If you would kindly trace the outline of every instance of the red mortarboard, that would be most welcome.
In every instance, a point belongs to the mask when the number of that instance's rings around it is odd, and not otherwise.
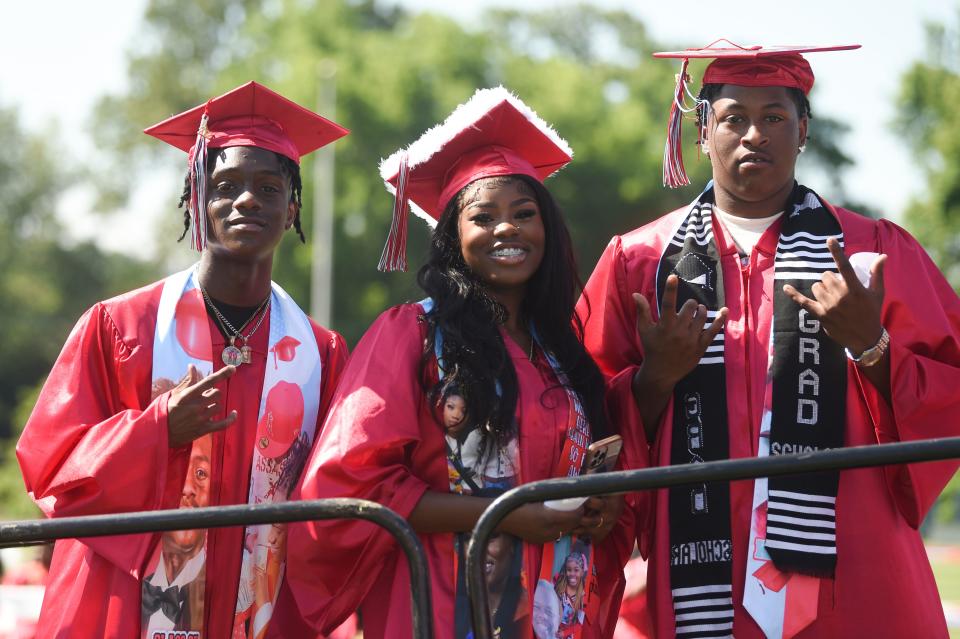
[[[193,247],[201,251],[206,242],[206,223],[199,223],[205,216],[205,191],[203,183],[195,178],[206,174],[206,149],[236,146],[253,146],[273,151],[285,156],[299,164],[301,157],[347,134],[348,130],[325,118],[291,101],[262,85],[251,81],[203,104],[147,128],[144,132],[188,153],[192,179],[191,211],[193,215]]]
[[[406,270],[407,205],[431,226],[435,224],[452,198],[463,188],[479,178],[508,175],[526,175],[541,182],[572,160],[572,149],[558,134],[518,98],[502,87],[477,90],[469,101],[461,105],[441,124],[431,129],[408,147],[395,153],[381,163],[380,172],[389,191],[396,195],[391,229],[379,266],[380,270]]]
[[[809,46],[755,46],[743,47],[721,38],[705,47],[688,49],[683,51],[653,53],[656,58],[678,58],[683,60],[674,93],[664,154],[663,185],[673,188],[690,184],[683,166],[680,136],[682,113],[696,111],[698,102],[688,87],[689,77],[686,72],[689,60],[695,58],[714,58],[705,71],[702,84],[731,84],[743,86],[779,86],[799,89],[808,95],[814,83],[814,77],[810,64],[799,54],[806,53],[858,49],[861,45]],[[694,104],[688,107],[686,97],[692,98]],[[729,46],[714,46],[722,42]]]
[[[258,423],[256,436],[257,448],[264,457],[272,459],[282,456],[300,435],[304,413],[304,401],[302,391],[298,385],[288,381],[279,381],[268,393],[262,415]]]

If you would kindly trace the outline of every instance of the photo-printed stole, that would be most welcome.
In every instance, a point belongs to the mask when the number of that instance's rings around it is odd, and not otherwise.
[[[308,318],[282,288],[272,282],[268,355],[261,392],[256,441],[254,446],[248,504],[285,502],[297,479],[314,439],[320,399],[321,362],[315,336]],[[187,374],[188,365],[192,363],[203,377],[213,371],[212,341],[205,305],[199,290],[196,265],[164,280],[158,312],[154,344],[152,377],[154,391],[168,390]],[[244,532],[244,543],[234,635],[255,636],[268,624],[284,572],[287,531],[284,524],[249,526]],[[163,615],[152,615],[144,625],[144,637],[165,636],[174,629]],[[192,623],[180,618],[175,624],[176,630],[192,632],[190,636],[205,638],[201,599],[201,612],[191,611]],[[209,450],[211,434],[194,441],[191,458],[199,448]],[[219,471],[214,466],[209,474],[214,477]],[[203,584],[197,584],[194,588],[203,593]],[[256,597],[254,593],[266,593],[266,597]]]
[[[550,612],[544,616],[548,628],[538,625],[521,627],[510,623],[514,619],[503,619],[494,611],[492,625],[496,639],[520,639],[535,636],[539,639],[580,639],[585,619],[595,619],[600,602],[595,594],[597,589],[593,549],[589,539],[565,535],[556,541],[544,545],[533,607]],[[532,336],[545,355],[558,380],[567,394],[569,408],[566,434],[562,452],[553,473],[552,477],[572,477],[580,474],[587,448],[591,441],[590,427],[580,399],[570,387],[556,359],[542,347],[536,334],[533,330]],[[456,639],[467,639],[473,636],[470,620],[470,609],[460,564],[463,560],[468,535],[455,535],[454,579],[456,586]],[[486,492],[482,479],[464,464],[460,453],[447,443],[450,492],[471,494],[479,491],[486,497],[505,492],[505,487],[497,487],[496,491]],[[441,331],[435,330],[434,347],[439,380],[443,379],[443,337]],[[511,575],[517,582],[511,590],[520,591],[520,598],[531,601],[527,577],[523,571]],[[511,537],[515,557],[522,560],[524,543]],[[433,300],[428,298],[418,302],[427,316],[433,308]],[[566,594],[568,563],[575,593],[572,597]],[[512,454],[519,456],[515,448]]]
[[[842,446],[844,427],[845,360],[842,350],[825,334],[824,330],[781,290],[786,282],[811,298],[810,287],[826,271],[837,271],[825,242],[831,236],[843,241],[839,223],[811,190],[797,184],[789,198],[775,262],[773,332],[763,425],[770,438],[760,448],[777,454]],[[733,637],[732,553],[728,483],[721,483],[669,489],[670,579],[678,639]],[[752,570],[755,550],[780,571],[831,576],[836,557],[833,532],[837,476],[836,472],[798,478],[775,478],[755,482],[755,502],[762,491],[763,512],[754,511],[744,605],[770,636],[781,637],[778,631],[769,632],[761,620],[776,601],[758,601],[753,593],[761,586]],[[694,370],[674,387],[671,464],[701,463],[730,457],[723,331],[714,340]],[[690,207],[664,251],[657,272],[657,306],[659,310],[667,277],[674,272],[680,279],[677,308],[690,298],[707,307],[709,322],[724,305],[722,270],[712,228],[712,182]],[[809,609],[809,597],[797,597],[799,607]],[[766,526],[766,509],[777,526]],[[765,551],[756,530],[767,536]],[[778,592],[784,583],[767,582]]]

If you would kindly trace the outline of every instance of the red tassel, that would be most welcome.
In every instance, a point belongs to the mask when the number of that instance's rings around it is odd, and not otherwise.
[[[684,59],[677,80],[669,117],[663,161],[663,185],[672,189],[691,184],[686,174],[682,156],[682,122],[684,110],[682,106],[685,98],[686,84],[689,80],[687,73],[688,59]]]
[[[409,169],[407,161],[407,156],[405,152],[400,159],[400,165],[390,231],[377,268],[382,272],[399,271],[407,271],[406,253],[409,207],[406,194]]]
[[[191,189],[190,204],[192,229],[191,238],[191,245],[194,250],[202,253],[207,243],[206,183],[208,120],[207,106],[205,107],[198,130],[192,159],[190,167],[190,177]]]

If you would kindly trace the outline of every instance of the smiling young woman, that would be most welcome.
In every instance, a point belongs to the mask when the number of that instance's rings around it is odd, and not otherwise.
[[[578,473],[588,441],[608,434],[602,377],[583,347],[573,311],[579,287],[570,239],[562,214],[542,181],[571,160],[570,147],[523,103],[503,89],[481,90],[442,124],[381,164],[381,175],[398,196],[394,222],[381,267],[403,268],[406,207],[435,224],[427,260],[417,278],[428,299],[388,310],[371,326],[351,358],[317,449],[305,469],[301,497],[351,496],[379,501],[407,518],[419,533],[429,559],[436,636],[466,639],[472,632],[461,561],[467,534],[494,496],[520,483]],[[593,498],[570,512],[535,504],[525,506],[508,517],[488,550],[488,585],[491,591],[490,621],[502,639],[530,636],[533,592],[525,586],[544,578],[552,584],[573,544],[583,553],[589,597],[570,635],[582,639],[612,636],[618,606],[623,564],[630,554],[626,522],[610,535],[622,511],[618,498]],[[359,605],[367,638],[406,637],[411,629],[406,570],[398,550],[385,535],[360,523],[316,522],[292,528],[289,543],[301,559],[288,573],[300,611],[320,631],[328,631]]]

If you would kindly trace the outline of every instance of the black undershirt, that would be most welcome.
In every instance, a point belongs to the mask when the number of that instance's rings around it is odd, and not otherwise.
[[[255,314],[260,307],[260,305],[250,307],[242,306],[234,306],[212,298],[210,299],[219,311],[228,321],[233,327],[239,330],[246,335],[253,326],[243,327]],[[232,337],[234,335],[222,326],[210,304],[206,304],[207,313],[218,327],[222,335],[226,338]]]

